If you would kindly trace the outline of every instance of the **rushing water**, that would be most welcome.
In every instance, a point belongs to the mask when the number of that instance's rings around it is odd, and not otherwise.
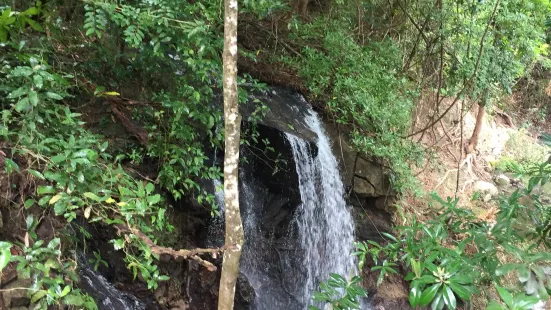
[[[303,310],[312,304],[312,295],[321,282],[328,280],[330,273],[337,273],[347,278],[356,273],[355,260],[352,256],[354,237],[354,224],[344,199],[344,187],[341,180],[337,161],[332,153],[331,144],[316,113],[309,108],[303,123],[317,136],[316,143],[317,152],[313,152],[311,144],[292,134],[285,134],[285,138],[290,146],[295,164],[301,203],[294,212],[294,218],[288,225],[286,237],[274,240],[269,231],[263,231],[263,218],[270,209],[270,202],[277,198],[260,182],[254,178],[254,166],[245,165],[240,168],[240,197],[241,211],[245,234],[245,244],[239,269],[246,277],[256,296],[252,308],[256,310]],[[209,235],[223,231],[223,216],[211,222]],[[218,190],[221,186],[220,181],[214,181],[216,203],[223,209],[223,192]],[[369,309],[366,305],[361,309]]]
[[[95,300],[99,310],[146,310],[147,306],[132,295],[121,291],[116,288],[98,272],[93,269],[89,264],[84,254],[79,254],[79,273],[81,281],[81,285],[85,291],[89,293]]]
[[[306,271],[306,279],[304,283],[302,297],[306,305],[311,299],[312,293],[317,287],[320,281],[324,281],[328,279],[330,273],[336,273],[346,277],[355,271],[354,259],[351,255],[353,249],[354,235],[354,225],[351,215],[347,209],[344,199],[344,187],[340,177],[337,161],[332,153],[329,140],[315,112],[311,111],[305,120],[310,129],[316,133],[318,138],[317,145],[318,151],[317,156],[313,157],[306,142],[290,134],[286,134],[291,145],[299,179],[299,184],[302,203],[299,215],[296,220],[298,225],[298,232],[301,246],[304,252],[303,266]]]

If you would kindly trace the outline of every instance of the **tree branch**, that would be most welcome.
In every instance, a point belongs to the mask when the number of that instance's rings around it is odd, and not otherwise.
[[[482,37],[481,36],[479,51],[476,62],[474,70],[468,81],[464,84],[462,89],[457,95],[451,105],[445,110],[443,114],[424,128],[406,136],[408,138],[416,135],[425,131],[433,126],[439,122],[452,108],[466,91],[470,89],[478,71],[480,64],[481,57],[483,53],[485,37],[486,37],[487,33],[497,11],[497,9],[501,0],[497,0],[492,13],[486,27]]]
[[[159,255],[163,254],[167,254],[171,256],[175,259],[178,258],[191,259],[196,261],[205,267],[210,271],[215,271],[218,269],[212,263],[202,259],[197,255],[205,254],[209,254],[216,255],[226,250],[226,247],[216,248],[211,249],[209,248],[198,248],[190,250],[185,249],[175,250],[173,248],[160,246],[155,244],[149,237],[142,232],[137,229],[129,227],[130,226],[120,224],[116,224],[115,227],[118,231],[117,232],[118,236],[122,233],[129,233],[134,235],[141,239],[151,250],[151,253]]]

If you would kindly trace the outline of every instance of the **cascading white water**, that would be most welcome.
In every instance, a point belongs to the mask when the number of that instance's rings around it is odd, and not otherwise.
[[[354,223],[344,200],[344,187],[340,177],[337,161],[331,151],[331,146],[319,119],[314,111],[310,111],[310,115],[305,118],[306,123],[312,131],[316,133],[318,139],[317,144],[318,154],[314,158],[305,141],[290,134],[286,134],[287,138],[291,145],[299,179],[299,184],[302,203],[300,213],[296,220],[298,225],[298,232],[302,248],[304,252],[303,267],[306,271],[306,277],[303,287],[303,301],[306,305],[311,301],[311,297],[319,282],[327,280],[330,273],[336,273],[346,277],[356,272],[355,261],[351,254],[353,250],[354,234]]]
[[[289,214],[288,231],[274,237],[273,232],[263,226],[270,218],[265,216],[272,209],[272,202],[282,193],[274,193],[254,175],[255,165],[242,165],[240,169],[240,196],[241,212],[245,234],[245,244],[240,264],[240,270],[246,277],[250,286],[254,291],[255,297],[250,309],[259,310],[302,310],[313,304],[312,299],[313,292],[318,289],[319,282],[328,281],[330,273],[335,273],[347,278],[356,273],[355,260],[352,256],[354,237],[354,224],[344,199],[344,187],[340,178],[338,163],[331,150],[331,144],[316,113],[308,108],[303,125],[317,135],[317,153],[312,151],[311,145],[302,139],[291,134],[285,134],[286,139],[290,144],[298,178],[301,206],[296,206],[297,196],[289,208],[294,214]],[[209,230],[223,235],[223,216],[212,222]],[[217,179],[214,183],[216,202],[222,209],[223,201],[223,192],[217,189],[221,184]],[[362,309],[370,308],[362,305]]]

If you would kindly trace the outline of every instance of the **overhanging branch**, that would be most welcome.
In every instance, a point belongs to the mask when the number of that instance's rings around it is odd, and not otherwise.
[[[137,229],[129,227],[130,226],[120,224],[116,224],[115,227],[118,231],[117,232],[118,236],[122,233],[129,233],[134,235],[141,239],[151,250],[151,253],[159,255],[164,254],[171,255],[174,259],[178,258],[191,259],[196,261],[205,267],[210,271],[215,271],[218,269],[212,263],[207,261],[200,258],[199,255],[203,254],[207,254],[216,255],[226,250],[226,247],[214,248],[198,248],[189,250],[187,249],[174,250],[173,248],[160,246],[155,244],[149,237],[142,232]]]

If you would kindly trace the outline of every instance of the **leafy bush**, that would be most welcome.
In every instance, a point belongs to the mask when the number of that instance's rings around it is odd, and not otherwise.
[[[309,89],[314,97],[327,102],[327,109],[335,118],[337,122],[349,126],[351,142],[358,151],[384,159],[395,173],[394,185],[398,188],[411,181],[408,162],[419,160],[422,153],[413,143],[403,138],[410,125],[414,94],[407,89],[411,88],[407,80],[399,75],[398,70],[401,66],[401,53],[395,44],[390,40],[370,43],[364,46],[357,43],[354,37],[349,34],[350,25],[345,21],[332,19],[319,18],[310,23],[297,24],[290,35],[293,40],[306,42],[302,50],[303,57],[282,57],[283,61],[289,63],[297,69],[299,76],[305,80]],[[311,40],[319,40],[312,45]]]
[[[313,301],[324,304],[330,304],[334,310],[360,309],[360,302],[359,298],[368,296],[366,290],[360,286],[361,278],[357,276],[352,277],[349,281],[337,274],[331,274],[328,281],[320,284],[320,291],[314,292]],[[308,310],[320,310],[320,308],[313,306],[309,306]]]
[[[525,309],[535,301],[548,299],[551,282],[551,271],[547,263],[551,260],[551,252],[547,251],[551,243],[551,232],[550,205],[542,201],[535,190],[538,186],[543,186],[548,182],[551,175],[551,166],[545,163],[529,171],[530,180],[526,188],[518,189],[508,197],[502,197],[495,220],[483,221],[479,219],[471,211],[457,207],[458,200],[449,198],[445,200],[434,194],[433,199],[441,206],[435,210],[439,216],[425,223],[415,221],[408,227],[398,227],[398,236],[385,235],[388,242],[384,247],[371,241],[358,244],[358,255],[362,266],[366,258],[371,256],[376,266],[371,271],[381,270],[380,274],[384,277],[383,270],[391,263],[401,264],[410,270],[405,279],[410,282],[410,291],[409,300],[412,307],[432,305],[432,309],[457,309],[458,301],[469,302],[473,294],[478,294],[480,289],[494,283],[499,286],[503,276],[514,270],[518,276],[518,284],[515,290],[524,290],[530,297],[518,294],[514,297],[502,289],[498,290],[507,308],[491,303],[488,309]],[[502,263],[499,258],[508,256],[513,262]]]

